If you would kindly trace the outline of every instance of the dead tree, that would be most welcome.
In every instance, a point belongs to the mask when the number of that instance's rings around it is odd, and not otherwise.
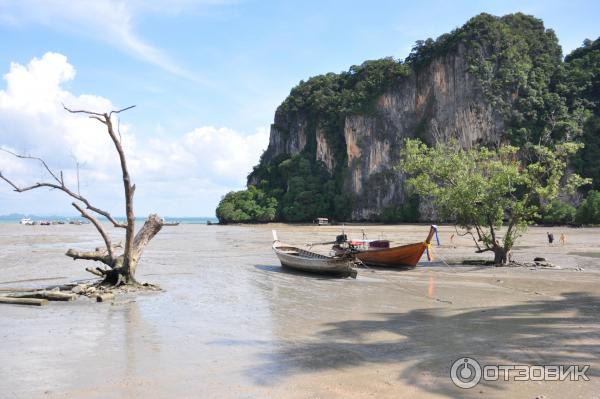
[[[50,177],[49,181],[36,183],[25,187],[20,187],[0,172],[0,178],[7,182],[15,191],[20,193],[40,188],[46,188],[59,190],[76,200],[72,204],[82,216],[93,224],[103,239],[105,247],[90,251],[81,251],[70,249],[65,254],[75,260],[80,259],[97,261],[102,263],[108,267],[85,268],[90,272],[103,278],[103,285],[138,285],[135,275],[136,268],[145,247],[149,242],[161,229],[163,225],[162,219],[156,214],[150,215],[140,230],[135,235],[135,218],[133,206],[135,187],[131,182],[124,151],[122,146],[120,133],[114,129],[112,116],[135,107],[133,106],[107,113],[99,113],[83,110],[73,110],[63,106],[66,111],[76,114],[83,114],[98,121],[106,126],[107,132],[118,154],[124,187],[126,223],[118,222],[110,213],[95,206],[85,197],[66,186],[64,181],[63,172],[55,173],[42,158],[17,154],[5,149],[1,150],[19,158],[39,161]],[[94,214],[105,217],[114,227],[125,229],[125,243],[122,254],[116,256],[115,251],[121,245],[114,245],[110,236]]]

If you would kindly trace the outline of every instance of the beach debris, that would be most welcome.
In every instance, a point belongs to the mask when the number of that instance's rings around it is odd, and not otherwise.
[[[115,297],[114,294],[110,293],[104,293],[96,296],[96,301],[99,302],[105,302],[109,301],[114,300]]]
[[[64,293],[59,291],[37,290],[38,291],[20,292],[16,292],[4,294],[5,297],[14,298],[31,298],[44,299],[52,301],[71,301],[76,298],[75,294]]]
[[[28,298],[15,298],[3,296],[0,296],[0,303],[8,304],[27,305],[38,306],[42,306],[48,304],[48,300],[46,299]]]
[[[465,259],[458,263],[463,265],[484,266],[494,266],[495,262],[491,260],[477,259]]]
[[[72,288],[71,287],[71,292],[75,294],[80,294],[88,287],[85,285],[77,285]]]
[[[553,264],[550,262],[549,262],[544,258],[534,258],[535,266],[549,268],[559,268],[558,266]],[[541,260],[536,260],[538,259],[543,259]]]
[[[119,295],[139,292],[144,291],[151,291],[158,292],[163,290],[158,286],[146,283],[135,285],[124,285],[117,287],[109,285],[105,285],[102,280],[86,280],[73,283],[49,286],[41,288],[7,287],[0,288],[0,303],[11,304],[33,305],[40,306],[47,304],[50,301],[72,301],[76,299],[80,296],[85,296],[98,302],[104,302],[113,301]]]
[[[546,258],[542,257],[535,257],[534,260],[534,262],[545,262],[547,261]]]

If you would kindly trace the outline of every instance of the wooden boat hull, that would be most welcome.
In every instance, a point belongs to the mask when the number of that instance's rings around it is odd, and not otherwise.
[[[365,264],[371,266],[393,267],[400,266],[406,266],[415,267],[421,258],[427,247],[427,244],[423,243],[415,243],[406,245],[389,248],[377,249],[373,249],[359,252],[354,254],[354,256]]]
[[[355,278],[357,274],[352,257],[329,257],[277,242],[273,244],[273,249],[282,266],[305,272],[344,277],[351,277]]]
[[[381,248],[373,247],[368,249],[364,249],[350,245],[350,248],[343,248],[338,244],[334,245],[333,249],[339,254],[346,253],[351,253],[357,259],[366,265],[371,266],[393,267],[404,266],[415,267],[428,247],[437,229],[437,225],[432,225],[426,240],[422,242],[387,248]]]

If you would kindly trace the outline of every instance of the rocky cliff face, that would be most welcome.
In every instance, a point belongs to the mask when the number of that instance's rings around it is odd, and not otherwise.
[[[430,144],[440,141],[457,140],[465,149],[477,143],[489,144],[502,141],[503,120],[485,99],[479,81],[468,72],[468,64],[464,45],[458,45],[458,50],[433,59],[404,77],[377,98],[372,112],[347,115],[343,122],[343,151],[336,153],[321,126],[325,121],[311,121],[302,113],[287,114],[278,112],[271,128],[269,145],[262,162],[268,162],[276,156],[283,154],[292,155],[307,151],[333,173],[336,165],[345,166],[343,187],[354,195],[352,218],[356,220],[372,219],[386,208],[400,205],[405,199],[404,179],[402,171],[396,169],[404,139],[418,137]],[[425,219],[428,212],[422,212]]]

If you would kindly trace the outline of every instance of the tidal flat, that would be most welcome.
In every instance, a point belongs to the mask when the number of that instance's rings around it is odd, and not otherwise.
[[[537,398],[593,398],[600,392],[600,258],[589,255],[600,252],[600,228],[581,229],[533,227],[520,239],[514,251],[515,260],[525,262],[541,255],[558,268],[458,265],[462,259],[491,259],[491,253],[475,254],[471,237],[457,237],[452,226],[440,226],[440,246],[432,245],[434,262],[423,258],[416,269],[361,269],[356,280],[295,273],[282,269],[271,249],[271,229],[277,229],[280,240],[296,245],[333,240],[342,226],[283,225],[213,226],[183,224],[164,228],[149,245],[138,268],[138,280],[160,285],[165,291],[117,297],[112,303],[96,303],[84,298],[65,303],[54,302],[42,307],[0,305],[0,397],[11,398],[386,398]],[[91,278],[84,268],[94,264],[67,258],[63,253],[69,248],[89,249],[102,245],[92,225],[27,226],[0,224],[0,288],[41,286]],[[590,365],[588,381],[482,381],[472,389],[460,389],[452,383],[449,372],[453,362],[467,355],[483,365]],[[428,225],[348,225],[343,228],[349,237],[387,238],[397,245],[425,240]],[[550,247],[545,238],[549,230],[558,240]],[[566,245],[557,244],[560,233],[566,234]],[[327,254],[328,247],[313,247]]]

